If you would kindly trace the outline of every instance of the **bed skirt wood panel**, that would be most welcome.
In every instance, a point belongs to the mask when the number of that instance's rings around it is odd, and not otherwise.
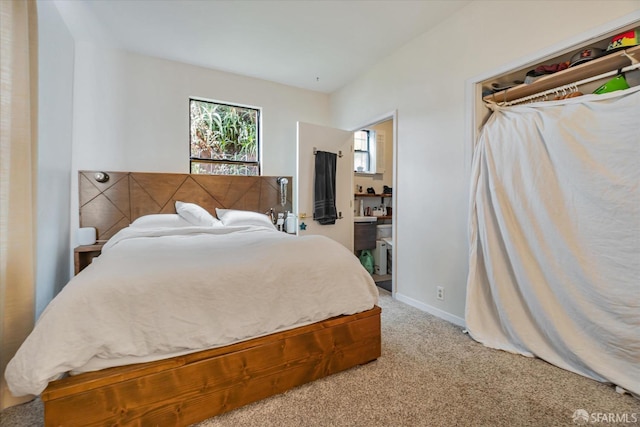
[[[292,177],[288,177],[288,182],[285,206],[280,204],[280,187],[275,176],[228,176],[163,173],[120,172],[104,171],[109,177],[108,181],[100,182],[95,179],[95,174],[100,171],[78,171],[80,227],[96,227],[98,240],[107,240],[121,229],[126,227],[140,216],[159,213],[175,213],[175,201],[197,203],[215,216],[215,208],[223,208],[247,210],[265,213],[272,208],[277,212],[292,211]]]
[[[45,426],[141,426],[185,426],[282,392],[303,384],[377,359],[381,353],[380,307],[375,307],[370,310],[352,315],[336,317],[317,323],[223,347],[158,361],[107,369],[65,378],[52,382],[42,394],[45,410]]]

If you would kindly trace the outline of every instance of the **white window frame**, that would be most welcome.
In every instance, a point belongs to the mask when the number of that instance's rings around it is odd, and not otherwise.
[[[354,162],[354,172],[357,174],[369,175],[377,173],[376,169],[377,161],[377,142],[376,131],[371,129],[362,129],[356,132],[367,132],[367,140],[368,150],[356,150],[354,146],[354,160],[355,158],[355,153],[367,153],[369,160],[369,164],[367,169],[360,171],[358,171],[355,165],[355,159]]]

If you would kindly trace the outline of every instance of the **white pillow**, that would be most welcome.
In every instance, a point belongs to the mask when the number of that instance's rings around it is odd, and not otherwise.
[[[192,224],[176,214],[151,214],[139,217],[130,224],[131,227],[142,228],[164,228],[185,227],[192,226]]]
[[[192,203],[187,203],[179,201],[175,201],[175,206],[177,214],[193,225],[207,227],[220,226],[220,221],[199,205]]]
[[[269,216],[261,213],[251,211],[228,209],[224,209],[216,208],[216,214],[224,226],[261,226],[276,229]]]

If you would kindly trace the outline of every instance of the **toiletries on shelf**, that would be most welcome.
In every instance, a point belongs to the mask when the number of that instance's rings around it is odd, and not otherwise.
[[[286,217],[285,226],[285,231],[290,234],[295,234],[296,232],[296,219],[292,212],[288,212]]]

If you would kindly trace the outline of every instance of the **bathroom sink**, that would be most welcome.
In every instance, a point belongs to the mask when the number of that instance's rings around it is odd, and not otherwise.
[[[377,217],[371,216],[355,216],[354,218],[354,222],[358,223],[367,222],[377,222]]]

